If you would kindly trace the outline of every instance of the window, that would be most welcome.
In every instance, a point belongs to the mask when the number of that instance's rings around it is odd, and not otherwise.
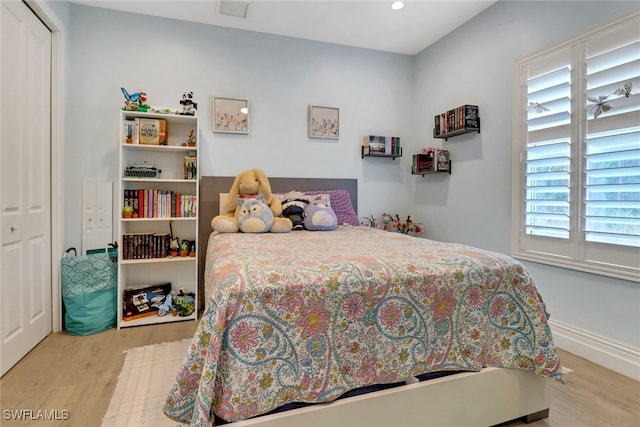
[[[517,62],[514,71],[514,124],[514,197],[512,241],[513,255],[517,257],[636,281],[640,281],[640,12],[561,45]]]

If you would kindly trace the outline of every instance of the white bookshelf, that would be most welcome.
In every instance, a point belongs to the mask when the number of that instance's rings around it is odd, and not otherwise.
[[[182,195],[194,196],[197,203],[199,202],[199,148],[200,138],[198,118],[193,116],[126,111],[120,111],[119,152],[119,176],[117,193],[118,205],[116,212],[116,223],[118,239],[118,328],[197,319],[198,267],[197,256],[175,257],[156,252],[140,256],[125,258],[125,253],[131,253],[130,249],[125,250],[124,236],[137,233],[152,234],[164,234],[171,233],[180,240],[195,241],[195,248],[198,249],[198,209],[196,204],[195,216],[179,216],[168,213],[164,218],[149,212],[145,217],[124,218],[125,193],[134,190],[155,190]],[[194,295],[194,313],[184,317],[170,313],[164,316],[152,315],[127,319],[124,314],[124,294],[126,290],[151,286],[167,282],[171,282],[171,289],[177,292],[181,289]],[[146,145],[126,142],[125,121],[136,118],[165,119],[167,124],[166,135],[167,145]],[[141,166],[142,164],[159,170],[157,176],[141,178],[123,176],[126,166]],[[185,179],[184,156],[195,156],[197,160],[196,179]],[[198,141],[195,147],[183,146],[191,130]]]

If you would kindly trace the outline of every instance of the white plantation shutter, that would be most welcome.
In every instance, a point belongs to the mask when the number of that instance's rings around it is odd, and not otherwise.
[[[528,106],[527,111],[526,181],[525,212],[525,230],[526,234],[568,239],[570,228],[570,185],[571,135],[570,131],[571,115],[571,86],[570,49],[540,59],[527,67],[528,76],[526,82]]]
[[[513,250],[514,256],[640,281],[640,13],[517,63],[514,76],[516,82],[514,104],[519,112],[514,119],[514,185]]]
[[[598,106],[589,101],[587,116],[585,146],[585,238],[587,242],[597,242],[640,247],[640,36],[622,27],[612,30],[586,43],[586,86],[588,99],[598,99],[602,96],[607,96],[605,104],[609,110],[597,116]]]

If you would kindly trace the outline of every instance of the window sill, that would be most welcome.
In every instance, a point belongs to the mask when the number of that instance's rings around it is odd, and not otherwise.
[[[584,261],[536,252],[528,251],[512,251],[512,255],[515,259],[530,261],[543,264],[585,272],[593,274],[640,283],[640,267],[636,268],[632,268],[624,266]]]

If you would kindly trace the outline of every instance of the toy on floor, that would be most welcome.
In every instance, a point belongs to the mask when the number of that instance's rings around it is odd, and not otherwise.
[[[247,170],[239,173],[236,177],[232,186],[220,210],[225,214],[215,216],[211,221],[211,225],[214,231],[222,233],[231,233],[238,232],[239,228],[238,223],[238,215],[240,211],[240,207],[237,201],[238,198],[256,198],[258,194],[264,195],[264,203],[268,206],[272,213],[274,218],[274,223],[269,231],[278,233],[291,231],[293,226],[291,220],[280,217],[282,213],[282,206],[280,201],[272,194],[270,184],[266,175],[262,170],[257,168]]]

